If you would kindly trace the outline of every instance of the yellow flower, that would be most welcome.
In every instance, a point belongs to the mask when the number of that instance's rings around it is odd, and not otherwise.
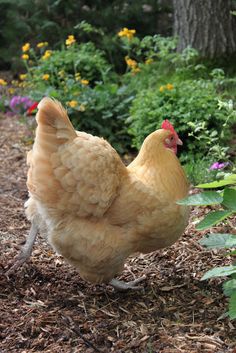
[[[145,64],[147,64],[147,65],[152,63],[153,61],[153,59],[152,58],[148,58],[147,60],[146,58]]]
[[[48,46],[48,42],[41,42],[37,44],[37,46],[38,48],[42,48]]]
[[[81,77],[81,74],[79,72],[75,74],[75,79],[76,81],[80,81]]]
[[[82,104],[79,106],[79,110],[82,112],[84,112],[86,108],[84,104]]]
[[[29,59],[29,55],[28,54],[24,54],[20,57],[24,60],[28,60]]]
[[[127,66],[131,68],[132,69],[136,68],[138,64],[137,63],[136,61],[132,59],[127,56],[126,55],[125,59]]]
[[[163,92],[165,90],[165,86],[161,86],[159,89],[160,92]]]
[[[132,29],[133,30],[129,30],[129,29],[125,27],[126,28],[124,28],[120,31],[118,32],[118,36],[121,37],[125,37],[129,39],[129,40],[133,38],[133,37],[136,32],[136,30]]]
[[[22,79],[22,81],[26,79],[27,75],[28,74],[21,74],[19,75],[20,79],[21,81]]]
[[[89,83],[89,81],[85,79],[81,79],[80,83],[81,81],[81,84],[86,85],[90,84]]]
[[[50,50],[46,50],[43,56],[42,57],[43,60],[45,60],[49,58],[52,54],[52,51]]]
[[[3,79],[0,78],[0,86],[6,86],[7,84],[7,82]]]
[[[46,81],[49,80],[50,76],[49,74],[44,74],[42,77],[42,79]]]
[[[169,90],[173,90],[174,88],[173,84],[168,83],[166,86],[167,89]]]
[[[22,52],[25,52],[29,51],[30,47],[30,43],[25,43],[22,47]]]
[[[132,74],[135,74],[141,71],[139,67],[136,67],[131,70]]]
[[[78,104],[78,102],[74,100],[69,101],[71,102],[67,102],[67,103],[71,108],[75,108]]]
[[[75,37],[74,39],[74,35],[69,35],[67,39],[66,38],[66,42],[65,42],[67,46],[69,46],[76,42]]]
[[[10,93],[8,94],[14,94],[15,93],[15,89],[13,88],[9,88],[8,92]]]

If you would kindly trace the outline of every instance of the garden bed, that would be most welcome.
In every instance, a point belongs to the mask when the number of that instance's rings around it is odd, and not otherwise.
[[[42,236],[38,238],[30,261],[8,278],[4,274],[24,240],[30,226],[24,215],[24,203],[27,199],[25,155],[30,148],[29,143],[32,139],[32,133],[14,117],[2,117],[0,119],[0,190],[0,240],[2,246],[0,268],[1,274],[0,333],[2,341],[0,351],[4,353],[18,352],[102,352],[169,353],[236,352],[235,329],[235,322],[231,322],[226,318],[218,320],[227,307],[227,301],[222,293],[220,280],[200,281],[201,276],[210,268],[226,264],[230,261],[219,251],[209,251],[202,248],[198,243],[201,234],[194,229],[194,220],[206,211],[198,208],[193,209],[188,228],[182,238],[170,248],[147,255],[134,256],[127,261],[126,268],[122,275],[122,279],[129,280],[145,274],[147,278],[144,284],[144,290],[139,292],[118,293],[109,286],[101,285],[94,286],[82,280],[76,270],[65,262],[62,257],[56,255]],[[226,226],[222,232],[227,232]]]

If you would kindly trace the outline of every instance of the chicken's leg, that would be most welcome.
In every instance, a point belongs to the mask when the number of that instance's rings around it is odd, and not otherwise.
[[[31,255],[33,246],[35,242],[38,231],[38,228],[34,222],[33,221],[29,233],[26,239],[26,243],[24,245],[21,249],[20,254],[15,257],[15,261],[8,271],[7,270],[6,275],[10,275],[11,274],[17,269],[25,262],[27,261],[27,260],[30,256]]]
[[[136,285],[146,279],[146,276],[143,276],[133,281],[128,282],[124,282],[116,279],[113,279],[108,283],[112,286],[117,290],[120,291],[125,291],[130,289],[135,290],[140,290],[144,288],[142,286],[138,286]]]

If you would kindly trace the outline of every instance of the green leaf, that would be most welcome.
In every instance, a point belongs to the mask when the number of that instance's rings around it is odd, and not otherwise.
[[[181,200],[177,201],[177,204],[182,205],[205,206],[208,205],[220,204],[223,200],[223,198],[218,192],[214,191],[205,191],[205,192],[190,196]]]
[[[231,279],[223,283],[224,294],[227,296],[230,296],[235,289],[236,291],[236,279]]]
[[[227,210],[217,211],[211,212],[197,225],[196,229],[199,230],[204,230],[220,222],[232,214],[232,212]]]
[[[217,277],[228,276],[232,274],[236,273],[236,266],[230,265],[232,266],[217,267],[210,270],[205,273],[201,280],[204,280]]]
[[[236,319],[236,290],[234,290],[234,291],[230,297],[229,304],[229,315],[230,319]]]
[[[202,188],[217,188],[228,185],[232,185],[236,184],[236,174],[233,174],[220,181],[209,182],[211,183],[200,184],[195,187]]]
[[[227,188],[224,190],[223,199],[223,205],[229,209],[235,212],[236,212],[236,190],[231,188]]]
[[[213,234],[209,234],[207,235],[199,241],[200,244],[207,247],[208,248],[230,248],[236,246],[236,235],[230,234],[221,234],[215,233]]]

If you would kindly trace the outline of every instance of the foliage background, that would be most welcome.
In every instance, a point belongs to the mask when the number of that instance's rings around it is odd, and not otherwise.
[[[235,154],[228,150],[235,124],[235,115],[227,108],[230,101],[234,111],[236,81],[233,66],[225,68],[225,63],[202,60],[195,49],[187,48],[181,53],[176,53],[176,39],[167,36],[171,34],[173,23],[172,1],[109,1],[41,1],[25,0],[18,2],[14,0],[0,0],[0,8],[2,15],[0,21],[0,47],[1,51],[0,68],[12,67],[16,79],[8,91],[2,86],[1,110],[5,110],[9,105],[13,111],[22,111],[22,107],[13,107],[14,95],[23,94],[36,102],[46,95],[59,99],[67,109],[75,128],[83,130],[106,138],[121,153],[139,148],[144,138],[151,132],[159,127],[163,119],[170,119],[184,141],[180,157],[192,182],[208,181],[213,177],[208,167],[215,161],[227,162]],[[125,27],[137,30],[132,38],[117,36],[118,32]],[[26,42],[30,43],[29,60],[21,60],[22,46]],[[65,44],[67,36],[74,34],[76,42],[71,47]],[[48,47],[37,49],[37,43],[46,41],[50,43]],[[45,61],[44,56],[48,49],[50,53]],[[27,78],[21,78],[26,72]],[[224,103],[219,108],[219,101]]]
[[[144,2],[139,0],[134,2],[121,0],[101,1],[82,1],[48,0],[50,1],[24,0],[20,1],[14,0],[0,0],[0,10],[1,14],[0,25],[0,49],[1,53],[0,62],[0,68],[11,67],[17,71],[20,64],[19,58],[20,52],[19,43],[30,42],[35,43],[43,41],[48,41],[53,48],[58,48],[61,44],[66,36],[72,32],[80,37],[80,41],[87,41],[91,39],[91,34],[82,32],[76,26],[83,20],[90,23],[105,34],[101,37],[98,30],[96,35],[92,34],[93,38],[100,47],[106,51],[111,61],[115,59],[115,63],[119,68],[121,54],[109,34],[117,32],[122,27],[136,28],[140,36],[157,33],[163,34],[167,35],[171,33],[171,14],[172,12],[171,1],[164,1],[148,0]]]

